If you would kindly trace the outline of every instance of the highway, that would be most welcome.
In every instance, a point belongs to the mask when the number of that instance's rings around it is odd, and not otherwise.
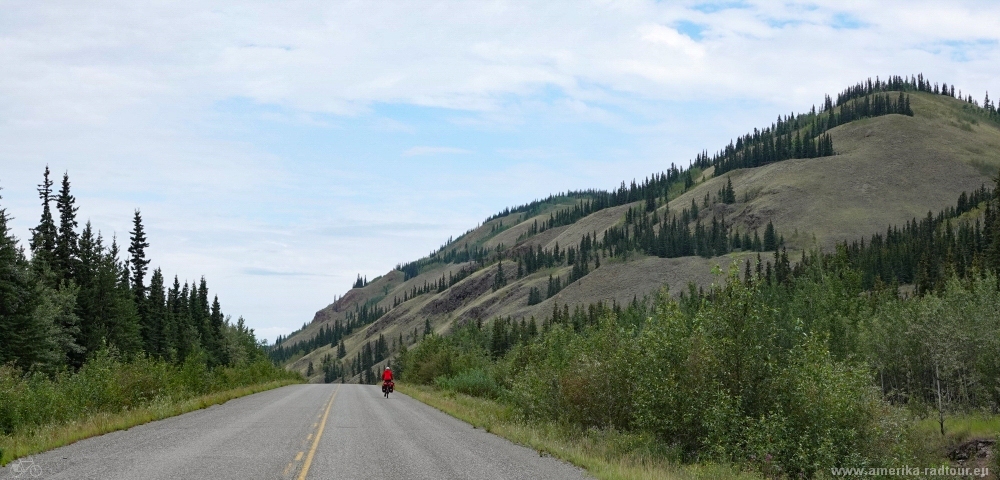
[[[396,392],[386,400],[376,385],[292,385],[236,399],[220,405],[93,438],[29,457],[43,472],[38,477],[12,472],[13,462],[0,471],[0,478],[89,479],[492,479],[589,479],[583,470],[490,434]]]

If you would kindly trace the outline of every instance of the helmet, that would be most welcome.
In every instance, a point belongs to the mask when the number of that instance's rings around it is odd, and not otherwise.
[[[390,368],[391,367],[387,366],[386,365],[385,370],[390,370]]]

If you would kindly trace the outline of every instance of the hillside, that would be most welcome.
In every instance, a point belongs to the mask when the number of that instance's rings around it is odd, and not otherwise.
[[[835,155],[787,159],[751,168],[740,168],[712,177],[713,167],[693,169],[665,179],[663,193],[632,200],[624,183],[615,204],[557,222],[560,212],[607,197],[588,191],[557,196],[488,220],[445,246],[435,254],[389,272],[345,294],[334,303],[318,311],[309,325],[279,342],[292,369],[305,373],[311,361],[315,366],[313,381],[322,381],[321,361],[326,355],[336,356],[336,348],[328,343],[294,352],[319,334],[354,323],[359,325],[344,337],[347,365],[367,343],[384,336],[386,347],[417,342],[427,321],[434,331],[444,333],[455,323],[504,317],[543,320],[558,306],[571,309],[600,301],[622,304],[667,287],[677,295],[690,283],[703,286],[715,281],[711,267],[758,254],[747,248],[733,248],[724,255],[690,255],[667,258],[647,254],[640,248],[624,251],[603,241],[607,234],[638,232],[641,223],[684,219],[693,201],[700,211],[684,227],[696,230],[699,220],[707,231],[715,219],[730,227],[727,239],[734,234],[762,234],[771,222],[791,253],[816,246],[829,252],[838,242],[852,241],[953,205],[959,194],[987,184],[1000,166],[1000,127],[967,101],[920,91],[906,91],[913,115],[887,114],[845,122],[826,131],[833,143]],[[557,261],[518,276],[518,259],[526,259],[529,252],[556,252]],[[550,276],[561,279],[563,288],[548,299]],[[568,258],[586,253],[582,277]],[[735,201],[726,204],[720,196],[730,181]],[[541,302],[530,306],[528,301],[531,288],[539,288]],[[812,116],[796,124],[795,135],[805,131]],[[507,284],[495,283],[501,268]],[[583,244],[585,237],[595,243],[589,249]],[[687,172],[694,181],[682,181]],[[774,252],[762,252],[764,260]]]

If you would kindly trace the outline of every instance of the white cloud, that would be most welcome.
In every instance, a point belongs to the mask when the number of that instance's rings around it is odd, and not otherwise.
[[[994,2],[813,2],[810,6],[762,1],[706,14],[689,2],[323,2],[319,1],[208,3],[182,0],[164,3],[6,2],[0,6],[0,187],[22,241],[39,213],[34,190],[46,162],[57,172],[69,169],[84,219],[90,218],[106,235],[126,236],[133,207],[142,207],[153,245],[149,254],[169,274],[206,275],[229,313],[243,314],[268,332],[291,331],[351,283],[358,272],[373,275],[399,261],[410,260],[504,206],[568,188],[610,187],[631,176],[724,144],[729,138],[793,110],[802,110],[852,83],[874,75],[922,73],[981,98],[984,90],[1000,90],[1000,5]],[[268,136],[296,135],[295,129],[344,129],[356,120],[371,125],[374,137],[355,139],[362,146],[392,142],[388,153],[359,160],[327,153],[320,133],[295,138],[303,150],[290,151]],[[445,155],[469,168],[385,173],[371,166],[399,161],[403,157]],[[573,145],[591,141],[582,125],[596,125],[606,137],[625,138],[626,151],[605,160],[606,151],[573,155]],[[233,100],[264,111],[247,113],[245,121],[271,121],[285,131],[248,130],[217,110]],[[431,225],[405,230],[407,237],[389,236],[379,225]],[[476,169],[491,153],[502,157],[489,176]],[[676,30],[680,21],[700,26],[698,41]],[[572,124],[560,132],[524,132],[541,124]],[[433,111],[446,119],[430,128],[419,117]],[[860,28],[837,29],[837,17],[852,19]],[[406,107],[398,117],[381,112],[384,106]],[[497,140],[479,148],[479,135]],[[519,134],[527,139],[507,142],[505,136]]]

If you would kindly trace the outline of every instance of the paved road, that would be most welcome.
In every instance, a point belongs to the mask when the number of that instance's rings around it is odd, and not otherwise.
[[[233,400],[224,404],[83,441],[31,457],[43,470],[38,478],[53,479],[473,479],[587,479],[582,470],[475,428],[397,392],[386,400],[377,386],[347,385],[294,385]],[[0,470],[0,478],[32,478],[29,472],[19,475],[12,470],[13,463]]]

